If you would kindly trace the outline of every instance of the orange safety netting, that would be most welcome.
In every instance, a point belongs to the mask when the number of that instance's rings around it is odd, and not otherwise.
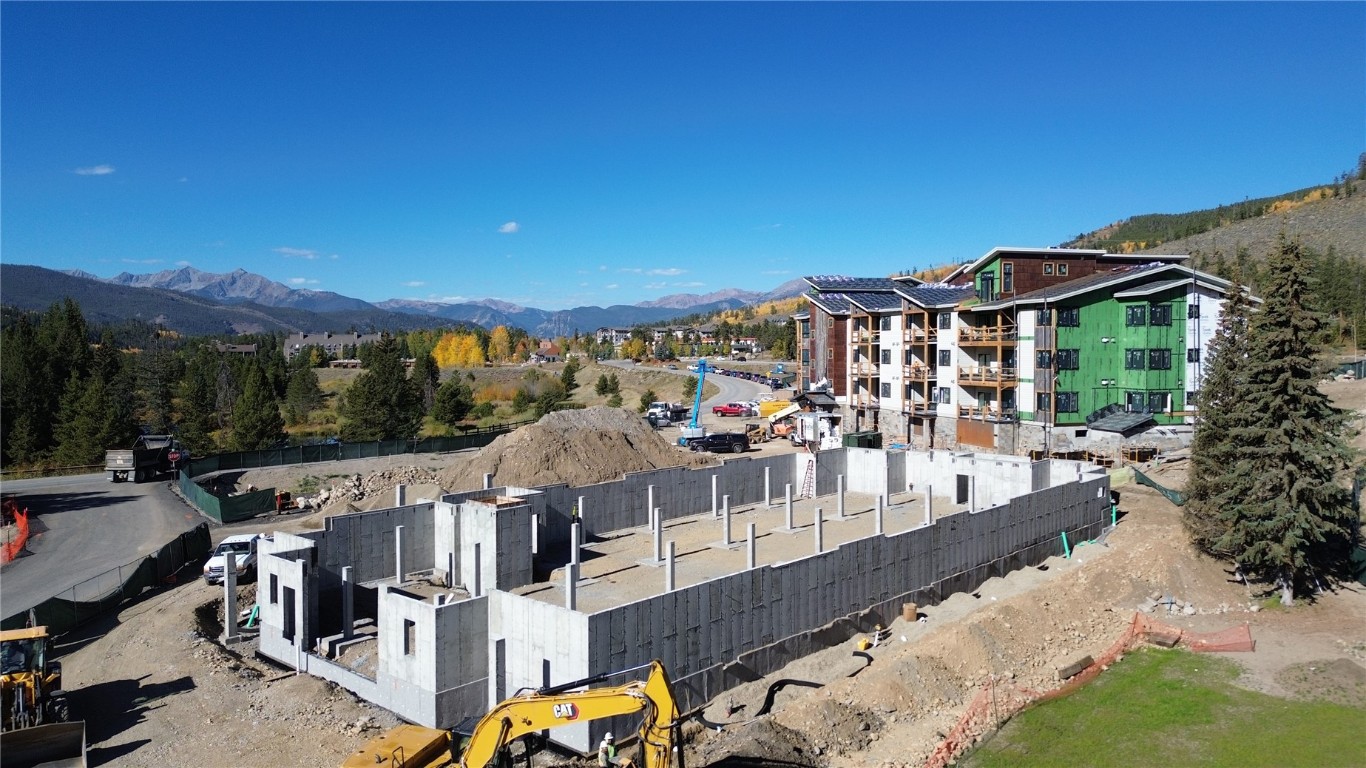
[[[1205,633],[1192,632],[1160,622],[1142,613],[1135,613],[1129,627],[1090,665],[1055,689],[1040,692],[991,679],[984,683],[955,726],[931,754],[925,764],[926,768],[944,768],[964,751],[988,733],[996,730],[1019,711],[1036,702],[1045,701],[1070,693],[1088,682],[1110,666],[1123,653],[1142,643],[1149,642],[1168,647],[1179,646],[1194,652],[1252,652],[1255,648],[1248,623],[1221,631]]]
[[[10,541],[0,546],[0,563],[7,563],[12,561],[24,547],[29,537],[28,509],[20,510],[12,499],[5,499],[3,503],[4,507],[4,517],[13,519],[17,535]]]

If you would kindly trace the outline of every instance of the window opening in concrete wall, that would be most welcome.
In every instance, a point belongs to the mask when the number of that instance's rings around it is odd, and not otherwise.
[[[279,588],[278,579],[278,575],[272,573],[269,577],[269,604],[273,605],[278,604],[278,592]]]
[[[970,479],[968,475],[962,474],[956,475],[956,483],[955,504],[962,504],[968,501]]]
[[[1074,432],[1074,436],[1078,438],[1086,437],[1088,430],[1086,429],[1076,429]]]
[[[495,689],[495,697],[500,701],[507,699],[506,664],[506,639],[497,639],[495,643],[494,677]]]
[[[403,651],[404,655],[413,655],[415,652],[416,629],[415,631],[416,624],[414,620],[404,619],[403,624],[404,639],[403,640]]]
[[[283,588],[282,629],[282,637],[292,643],[294,642],[296,633],[295,610],[295,590],[290,587]]]

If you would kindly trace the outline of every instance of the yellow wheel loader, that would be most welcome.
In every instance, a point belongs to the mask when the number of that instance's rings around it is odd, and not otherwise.
[[[85,743],[84,722],[70,722],[69,704],[62,687],[61,662],[47,660],[49,639],[46,626],[0,631],[0,723],[0,752],[4,757],[5,768],[33,765],[54,766],[85,766]]]

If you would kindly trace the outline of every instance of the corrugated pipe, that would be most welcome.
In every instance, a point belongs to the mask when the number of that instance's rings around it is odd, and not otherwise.
[[[1061,536],[1064,548],[1065,554],[1065,558],[1070,559],[1070,555],[1071,549],[1069,545],[1067,536],[1066,531],[1062,531]]]

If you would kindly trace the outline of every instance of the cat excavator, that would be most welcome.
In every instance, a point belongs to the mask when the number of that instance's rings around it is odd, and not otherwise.
[[[679,712],[670,681],[661,661],[655,660],[649,664],[522,693],[504,700],[467,728],[465,722],[450,731],[403,724],[366,743],[342,763],[342,768],[374,768],[377,764],[397,768],[511,768],[513,762],[512,743],[524,737],[531,737],[543,730],[617,716],[643,713],[643,720],[638,733],[641,752],[640,768],[681,768],[681,749],[676,763],[674,750],[679,744]],[[578,690],[616,675],[648,669],[647,678],[612,687]],[[535,745],[524,745],[528,765]]]

